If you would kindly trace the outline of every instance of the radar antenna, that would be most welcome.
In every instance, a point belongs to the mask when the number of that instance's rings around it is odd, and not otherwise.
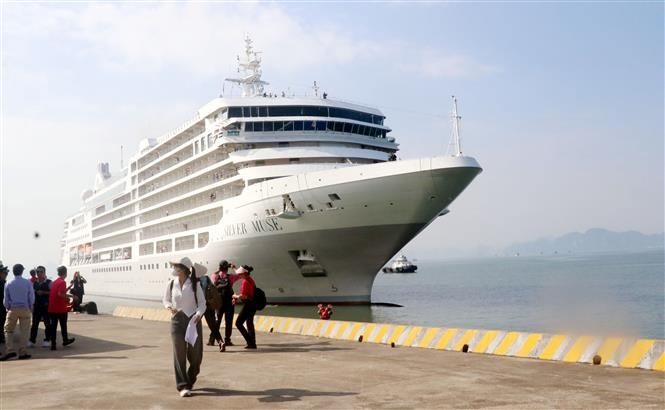
[[[245,58],[243,62],[238,55],[238,73],[242,74],[240,78],[227,78],[224,80],[238,84],[243,88],[242,95],[244,97],[262,95],[264,91],[264,85],[270,84],[261,80],[262,71],[261,68],[261,59],[259,51],[254,51],[252,44],[253,42],[249,36],[246,36],[245,40]]]
[[[451,116],[453,128],[453,143],[455,147],[455,152],[454,156],[462,156],[461,146],[460,141],[460,121],[462,117],[458,114],[457,103],[457,99],[453,94],[452,98],[453,104],[453,111]]]

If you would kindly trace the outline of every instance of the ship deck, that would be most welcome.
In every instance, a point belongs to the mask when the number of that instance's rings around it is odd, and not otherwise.
[[[446,407],[551,408],[663,408],[665,373],[645,370],[616,368],[412,348],[393,348],[389,346],[273,333],[257,333],[259,351],[245,351],[240,345],[220,354],[215,347],[205,347],[202,370],[192,398],[180,398],[175,390],[169,329],[169,323],[107,316],[70,315],[70,333],[77,338],[72,346],[55,351],[39,348],[31,349],[33,359],[25,361],[11,361],[0,363],[2,374],[0,408],[234,408],[442,408]],[[38,401],[31,398],[28,386],[41,385]],[[233,342],[242,345],[236,331]]]

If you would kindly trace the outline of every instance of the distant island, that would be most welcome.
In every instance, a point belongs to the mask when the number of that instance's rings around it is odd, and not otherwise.
[[[665,249],[665,233],[647,235],[636,231],[616,232],[600,228],[592,228],[583,233],[573,232],[554,238],[542,238],[537,240],[514,244],[505,249],[504,253],[508,255],[544,255],[593,252],[608,252],[623,251],[632,252]]]

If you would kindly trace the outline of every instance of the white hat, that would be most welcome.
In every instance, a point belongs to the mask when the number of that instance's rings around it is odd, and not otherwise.
[[[174,265],[179,264],[185,266],[190,272],[193,265],[192,261],[188,257],[184,257],[179,260],[181,261],[173,261],[169,263],[172,265]]]
[[[249,273],[249,271],[242,266],[239,266],[235,271],[236,274],[240,274]]]
[[[185,266],[191,273],[192,267],[195,269],[196,275],[198,277],[204,276],[207,272],[207,268],[200,264],[196,263],[192,263],[191,259],[187,257],[184,257],[179,260],[181,261],[174,262],[170,262],[171,265],[179,264]]]

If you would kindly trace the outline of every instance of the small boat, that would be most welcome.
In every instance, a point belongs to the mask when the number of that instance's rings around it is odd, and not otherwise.
[[[393,260],[390,265],[383,268],[382,271],[385,273],[415,273],[417,269],[417,265],[415,265],[408,260],[404,255],[400,255],[397,259]]]

